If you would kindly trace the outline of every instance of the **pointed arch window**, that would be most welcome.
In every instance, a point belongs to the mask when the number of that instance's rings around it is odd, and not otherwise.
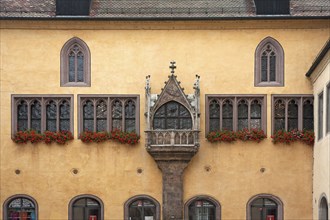
[[[25,195],[16,195],[7,199],[4,203],[4,219],[21,219],[38,220],[38,207],[37,203],[32,197]]]
[[[327,217],[329,216],[328,213],[328,206],[327,199],[323,196],[321,200],[320,199],[319,210],[319,220],[326,220],[330,219]]]
[[[129,132],[133,132],[139,133],[139,96],[137,95],[78,95],[79,107],[79,134],[83,131],[92,131],[99,132],[106,131],[119,130]]]
[[[85,42],[78,38],[74,37],[65,43],[61,51],[61,86],[65,87],[76,86],[91,86],[90,59],[90,50]]]
[[[72,109],[73,105],[73,95],[12,95],[12,136],[18,131],[34,130],[38,132],[51,131],[69,131],[73,132],[73,113]]]
[[[270,37],[267,37],[259,43],[256,49],[255,54],[255,86],[284,86],[284,52],[282,47],[279,42],[274,39]]]

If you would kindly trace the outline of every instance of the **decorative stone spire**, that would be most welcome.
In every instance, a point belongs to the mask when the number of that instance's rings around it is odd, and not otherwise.
[[[170,62],[171,65],[169,67],[171,70],[171,74],[174,75],[175,71],[174,71],[176,68],[176,64],[175,66],[176,62],[174,61]]]

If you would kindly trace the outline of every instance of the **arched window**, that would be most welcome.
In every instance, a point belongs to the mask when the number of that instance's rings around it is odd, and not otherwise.
[[[185,220],[219,220],[221,219],[220,210],[221,212],[221,207],[219,202],[212,198],[208,196],[199,196],[191,199],[186,202],[185,207]]]
[[[147,219],[160,220],[160,205],[157,200],[149,196],[145,195],[140,195],[131,198],[125,202],[124,213],[124,219],[127,220],[143,220]]]
[[[7,199],[4,203],[4,212],[3,210],[5,220],[9,220],[18,219],[16,220],[23,219],[34,220],[38,220],[38,207],[36,202],[32,197],[25,195],[16,195]]]
[[[267,37],[259,43],[256,49],[255,54],[255,86],[284,86],[284,54],[282,46],[274,39],[270,37]]]
[[[91,86],[90,60],[90,52],[88,47],[86,43],[80,39],[75,37],[65,43],[61,51],[61,86]]]
[[[69,204],[69,220],[103,220],[103,211],[103,203],[98,197],[91,195],[79,195],[72,199]]]
[[[190,112],[182,105],[180,103],[173,101],[171,101],[166,103],[159,108],[157,110],[155,114],[154,113],[153,124],[153,128],[156,129],[191,129],[192,127],[192,120]]]
[[[264,220],[268,219],[277,220],[283,220],[283,204],[280,199],[275,196],[267,194],[261,194],[253,197],[248,201],[247,206],[247,220]]]
[[[327,199],[323,196],[321,200],[320,199],[319,210],[319,220],[328,220],[328,206]]]

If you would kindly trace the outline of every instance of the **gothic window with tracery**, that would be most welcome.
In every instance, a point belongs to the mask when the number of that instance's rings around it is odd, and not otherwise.
[[[94,131],[99,132],[104,131],[119,130],[129,132],[135,132],[139,133],[138,116],[138,96],[120,95],[115,96],[109,95],[100,95],[96,96],[90,95],[79,95],[78,98],[80,108],[79,115],[80,113],[79,128],[79,132],[86,131]]]
[[[174,101],[171,101],[166,103],[159,108],[157,110],[155,114],[154,113],[153,124],[153,128],[156,129],[191,129],[192,127],[192,119],[189,111],[183,105],[179,103]]]
[[[274,38],[268,37],[262,41],[258,44],[255,54],[255,86],[284,86],[284,54],[283,49],[279,43]]]
[[[303,96],[295,95],[272,95],[273,103],[272,113],[273,127],[273,131],[283,130],[287,131],[296,130],[313,130],[314,126],[313,113],[313,96],[307,95],[301,95]]]
[[[90,74],[90,52],[88,47],[86,43],[80,39],[75,37],[66,42],[61,51],[61,86],[90,86],[91,82],[90,81],[91,78]]]
[[[13,111],[12,124],[12,134],[14,134],[18,131],[34,130],[38,132],[49,131],[72,131],[73,125],[73,118],[72,114],[73,98],[71,95],[60,95],[56,96],[42,95],[37,95],[33,96],[27,95],[12,95],[12,107]]]
[[[208,116],[207,119],[207,129],[206,133],[211,131],[226,130],[231,130],[235,131],[239,130],[255,128],[258,129],[266,129],[265,122],[266,124],[264,101],[265,103],[265,96],[261,95],[251,96],[253,97],[245,96],[237,96],[233,95],[229,96],[225,95],[207,95],[207,100],[210,102],[206,110]]]

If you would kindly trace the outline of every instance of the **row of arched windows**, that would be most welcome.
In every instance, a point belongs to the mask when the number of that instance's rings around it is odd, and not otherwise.
[[[76,37],[74,37],[65,43],[61,51],[61,86],[91,86],[91,56],[90,51],[86,43],[82,40]],[[270,37],[267,37],[260,42],[255,51],[255,86],[284,86],[284,52],[282,47],[278,41]]]
[[[278,220],[283,220],[283,203],[278,197],[268,194],[260,194],[251,198],[247,203],[247,220],[263,220],[267,219]],[[74,197],[69,203],[69,220],[104,220],[104,206],[101,199],[93,195],[86,194]],[[124,205],[124,220],[142,220],[149,219],[160,220],[160,203],[155,199],[146,195],[138,195],[127,200]],[[186,202],[184,210],[185,220],[221,220],[221,204],[215,199],[208,196],[198,196],[192,198]],[[35,199],[27,195],[16,195],[7,199],[4,203],[4,220],[38,220],[38,205]],[[328,216],[328,211],[326,199],[323,197],[320,204],[320,220],[323,220],[324,216]]]

